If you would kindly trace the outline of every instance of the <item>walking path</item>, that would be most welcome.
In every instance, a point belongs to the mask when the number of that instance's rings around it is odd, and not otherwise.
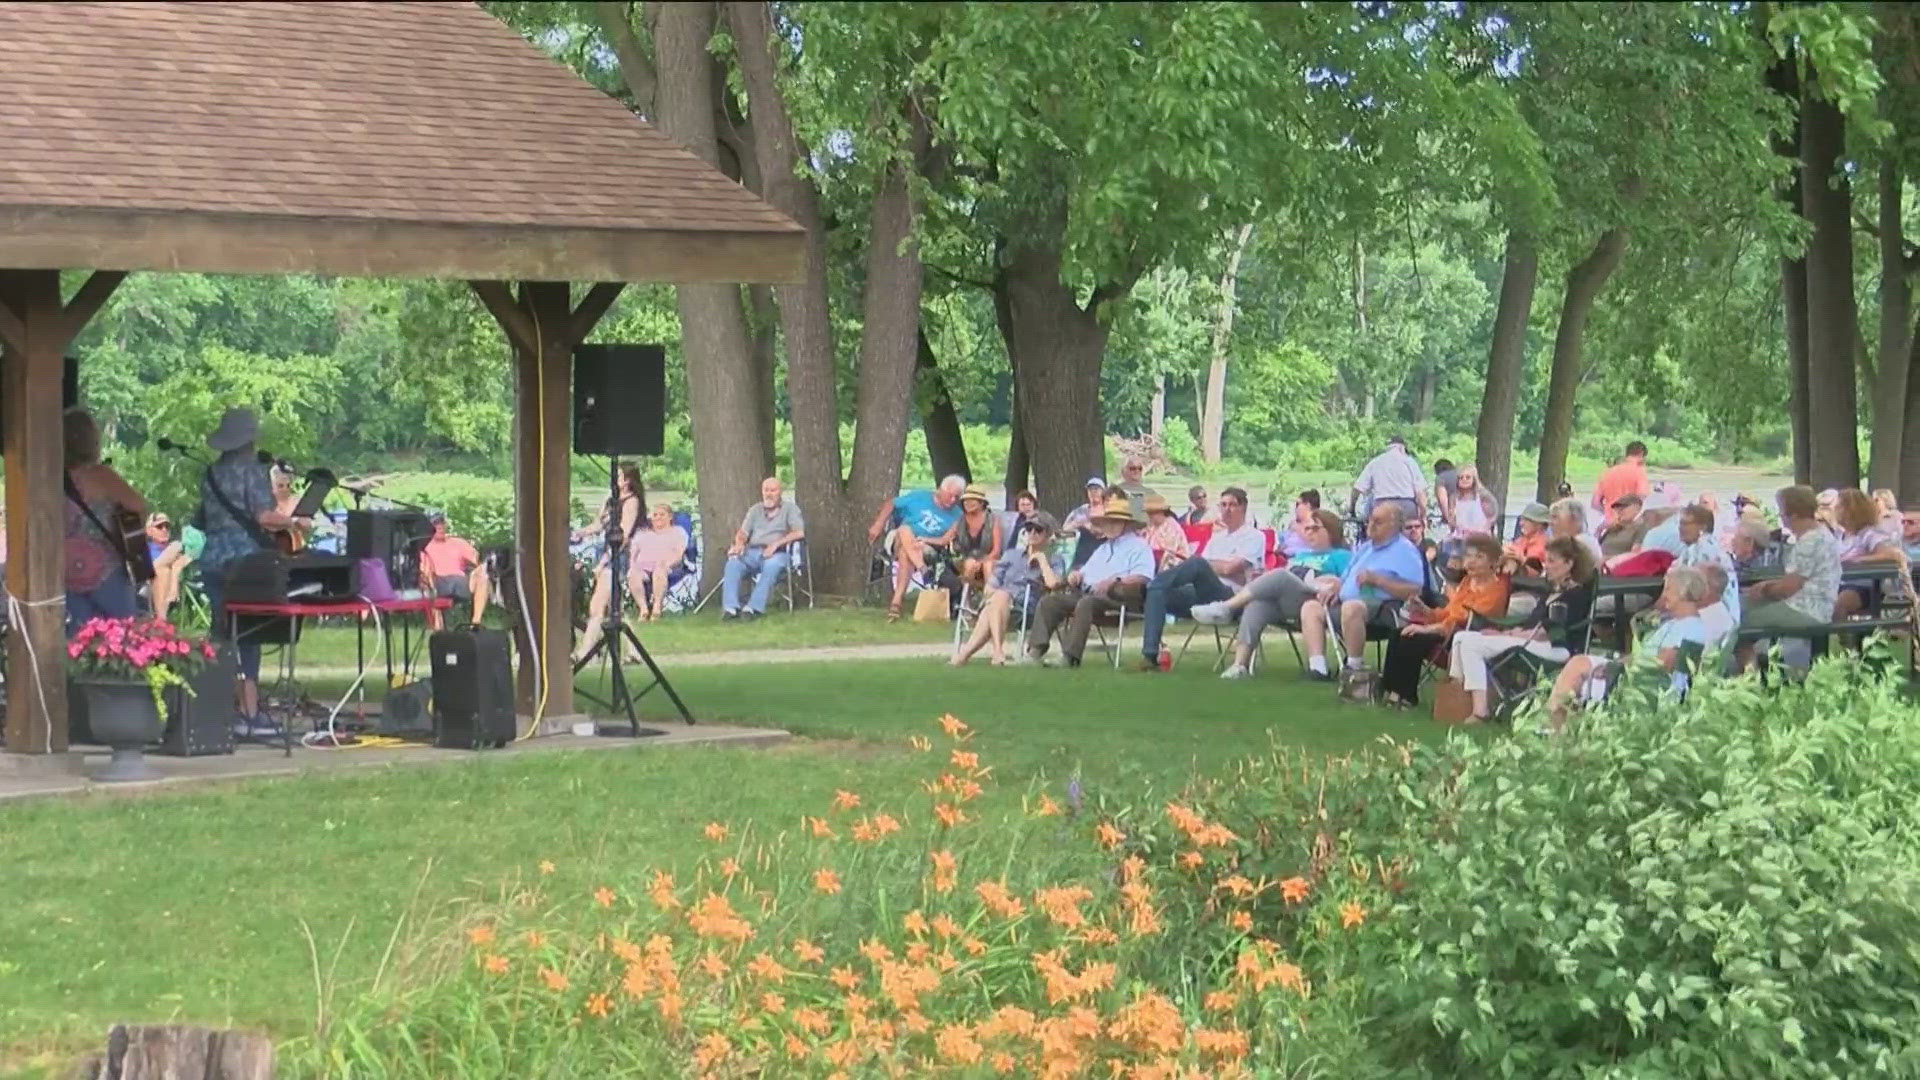
[[[914,643],[816,647],[751,649],[682,653],[661,653],[654,656],[662,666],[671,669],[681,668],[819,662],[840,662],[948,657],[952,649],[951,642],[918,642]],[[358,670],[350,665],[328,664],[302,664],[298,671],[302,678],[352,678]]]

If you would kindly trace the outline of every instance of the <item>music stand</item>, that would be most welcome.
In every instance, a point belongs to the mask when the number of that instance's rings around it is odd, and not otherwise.
[[[624,547],[619,509],[618,457],[609,455],[609,499],[604,541],[610,582],[610,600],[600,639],[572,667],[576,675],[605,650],[610,668],[610,693],[605,701],[578,687],[575,694],[616,714],[624,714],[630,726],[629,737],[646,737],[666,734],[663,730],[640,727],[635,709],[638,700],[657,687],[665,692],[687,725],[695,724],[694,718],[661,669],[624,619],[626,573],[618,554]],[[651,673],[653,679],[636,694],[631,692],[623,669],[621,641],[631,646]]]
[[[309,470],[305,478],[307,485],[289,517],[314,519],[322,509],[325,500],[338,486],[337,478],[330,470],[322,469]]]

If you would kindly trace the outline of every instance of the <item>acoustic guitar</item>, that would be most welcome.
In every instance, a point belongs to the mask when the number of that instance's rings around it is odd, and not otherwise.
[[[123,508],[116,508],[112,516],[112,527],[116,535],[115,543],[133,582],[137,586],[152,580],[155,575],[143,520],[139,515]]]

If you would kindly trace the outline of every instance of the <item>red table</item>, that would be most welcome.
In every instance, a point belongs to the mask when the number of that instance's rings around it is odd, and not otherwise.
[[[392,637],[386,626],[390,618],[401,625],[403,632],[401,674],[411,674],[413,659],[410,626],[405,616],[419,615],[424,623],[427,612],[450,609],[452,600],[441,596],[375,602],[357,598],[340,601],[308,602],[249,603],[229,602],[225,606],[231,640],[239,644],[247,634],[260,634],[268,623],[243,632],[240,627],[240,618],[303,620],[309,618],[344,617],[356,619],[356,666],[358,677],[330,715],[335,716],[357,689],[364,695],[365,660],[363,615],[374,614],[381,635],[390,689],[394,673]],[[296,621],[282,655],[281,682],[295,686],[296,655],[300,632]],[[292,744],[291,723],[283,723],[283,750],[290,757]],[[423,624],[422,642],[426,636]]]

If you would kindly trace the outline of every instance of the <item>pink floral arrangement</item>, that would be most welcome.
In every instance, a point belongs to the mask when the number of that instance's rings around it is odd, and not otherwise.
[[[155,618],[95,618],[84,624],[68,643],[69,668],[76,676],[146,682],[153,691],[157,705],[164,715],[163,690],[170,685],[186,686],[187,676],[199,670],[216,655],[214,647],[206,640],[181,634],[171,623]]]

